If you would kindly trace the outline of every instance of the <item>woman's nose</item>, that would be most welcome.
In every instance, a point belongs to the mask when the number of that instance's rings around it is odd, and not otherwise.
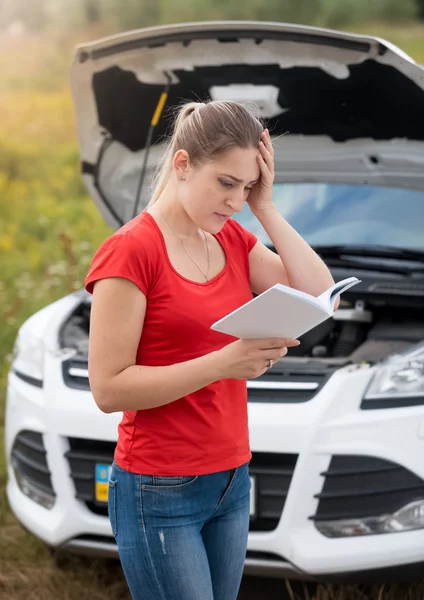
[[[245,194],[244,192],[236,194],[231,198],[230,198],[228,203],[233,211],[236,212],[241,212],[243,208],[246,199]]]

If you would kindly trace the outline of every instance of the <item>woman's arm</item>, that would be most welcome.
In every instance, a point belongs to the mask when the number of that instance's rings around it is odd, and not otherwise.
[[[143,327],[146,308],[146,298],[137,286],[128,280],[121,278],[112,278],[99,280],[94,286],[90,322],[89,349],[89,362],[88,367],[91,390],[96,403],[103,412],[108,413],[126,410],[137,410],[151,408],[163,405],[196,391],[220,378],[219,366],[214,355],[210,354],[190,361],[162,367],[139,366],[135,364],[137,350]]]
[[[237,340],[218,350],[195,359],[167,366],[141,366],[136,364],[137,351],[143,328],[146,309],[146,297],[134,283],[124,278],[117,277],[98,280],[94,286],[90,322],[89,345],[89,377],[92,394],[97,405],[105,413],[155,408],[170,403],[196,391],[218,380],[228,378],[245,379],[258,377],[269,368],[269,360],[276,361],[287,353],[287,347],[297,345],[297,341],[276,339],[260,340]]]
[[[333,285],[334,281],[328,268],[315,252],[307,243],[289,224],[279,213],[272,201],[272,196],[274,177],[274,152],[268,130],[263,133],[259,146],[258,161],[260,169],[260,178],[247,199],[250,208],[265,230],[272,242],[277,252],[278,256],[259,241],[249,254],[249,265],[252,290],[256,293],[260,293],[278,283],[283,283],[312,295],[317,296]],[[340,304],[338,298],[335,308]]]
[[[271,240],[278,254],[267,248],[259,240],[249,254],[249,262],[252,290],[256,293],[261,293],[276,283],[281,283],[306,292],[314,296],[318,296],[332,285],[334,281],[328,268],[316,253],[279,213],[275,206],[271,204],[268,209],[254,213]]]

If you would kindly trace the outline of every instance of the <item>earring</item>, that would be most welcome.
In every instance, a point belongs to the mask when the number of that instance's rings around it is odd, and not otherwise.
[[[185,181],[185,178],[184,178],[180,176],[178,177],[178,181],[182,182],[180,181]]]

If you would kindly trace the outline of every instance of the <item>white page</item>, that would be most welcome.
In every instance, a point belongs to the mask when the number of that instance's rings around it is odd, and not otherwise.
[[[355,277],[351,277],[336,283],[323,293],[317,298],[323,306],[325,306],[328,313],[333,315],[335,302],[338,296],[345,291],[351,287],[361,282],[362,281]]]
[[[241,339],[286,338],[297,338],[332,316],[333,309],[330,302],[331,292],[338,290],[343,291],[360,282],[358,278],[352,277],[335,284],[324,293],[317,297],[281,284],[277,284],[252,300],[223,318],[212,325],[212,329]],[[338,296],[333,294],[333,298]]]
[[[317,302],[311,303],[310,299],[299,300],[297,296],[284,294],[280,291],[278,284],[212,325],[212,329],[243,339],[282,338],[296,338],[328,318],[328,314]]]

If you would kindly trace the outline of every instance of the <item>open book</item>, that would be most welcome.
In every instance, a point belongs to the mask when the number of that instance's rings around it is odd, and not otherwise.
[[[336,298],[343,292],[361,281],[355,277],[350,277],[335,284],[317,297],[281,284],[277,284],[213,324],[211,329],[242,339],[285,338],[297,338],[329,318],[333,315]]]

